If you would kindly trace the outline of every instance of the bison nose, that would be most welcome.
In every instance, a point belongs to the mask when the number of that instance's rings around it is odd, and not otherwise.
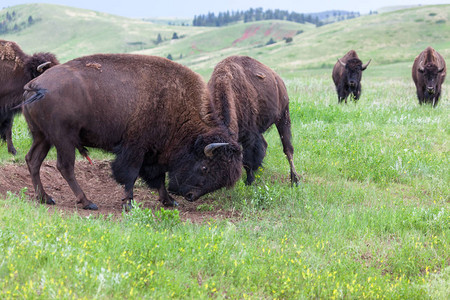
[[[427,87],[427,89],[428,93],[433,94],[434,92],[434,87]]]
[[[352,81],[349,82],[349,84],[352,88],[353,87],[356,85],[356,82],[352,80]]]

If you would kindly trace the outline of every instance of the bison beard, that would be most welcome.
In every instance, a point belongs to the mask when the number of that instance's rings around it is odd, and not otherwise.
[[[130,208],[133,197],[133,186],[139,175],[149,187],[158,189],[160,202],[168,206],[176,205],[175,201],[168,193],[165,186],[165,173],[170,172],[170,189],[192,202],[207,193],[223,187],[231,187],[239,179],[242,165],[242,155],[239,145],[231,139],[227,129],[219,119],[211,103],[205,84],[199,75],[178,64],[163,58],[137,55],[108,55],[104,54],[79,58],[51,69],[25,86],[27,99],[24,104],[24,114],[33,137],[33,143],[26,159],[37,197],[42,202],[54,204],[53,200],[45,191],[41,182],[39,172],[41,164],[51,147],[55,146],[57,153],[57,167],[69,185],[84,209],[97,209],[96,205],[87,199],[77,182],[74,173],[75,149],[87,157],[86,147],[95,147],[116,153],[116,158],[112,164],[113,175],[117,182],[124,185],[125,195],[123,199],[124,208]]]

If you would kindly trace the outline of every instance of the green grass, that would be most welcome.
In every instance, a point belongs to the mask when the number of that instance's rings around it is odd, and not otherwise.
[[[255,184],[249,188],[239,181],[233,189],[216,192],[206,197],[216,199],[215,203],[201,205],[199,211],[223,208],[238,211],[242,217],[232,222],[211,220],[203,224],[180,223],[177,210],[154,212],[139,207],[121,220],[85,218],[48,213],[45,206],[35,205],[22,196],[11,195],[0,202],[0,245],[6,251],[0,252],[0,297],[21,297],[116,298],[167,297],[186,298],[371,298],[382,297],[390,299],[431,298],[442,299],[448,297],[450,266],[449,151],[448,144],[450,129],[448,101],[443,101],[436,109],[419,106],[409,79],[395,78],[385,82],[364,80],[362,96],[358,104],[339,105],[328,74],[314,76],[287,79],[286,83],[291,97],[291,113],[296,167],[304,175],[304,182],[294,189],[289,187],[288,164],[282,152],[277,132],[273,129],[265,135],[269,146],[263,169],[258,172]],[[442,99],[448,99],[450,93],[446,88]],[[105,158],[100,151],[92,155]]]
[[[210,220],[201,224],[180,221],[179,211],[153,211],[139,207],[119,220],[109,216],[97,218],[49,213],[46,206],[38,205],[21,194],[7,196],[0,204],[0,298],[93,298],[100,299],[123,298],[278,298],[299,299],[310,298],[331,299],[335,298],[446,299],[450,297],[450,190],[449,149],[450,131],[449,108],[450,91],[448,82],[444,83],[441,100],[437,108],[419,106],[410,74],[412,59],[430,43],[449,58],[448,25],[434,22],[449,14],[449,5],[434,7],[424,7],[355,19],[301,33],[302,41],[295,38],[293,44],[278,43],[267,47],[243,46],[241,54],[251,54],[280,72],[286,83],[290,97],[295,164],[304,179],[298,187],[289,187],[289,167],[275,128],[264,134],[268,143],[267,156],[254,184],[247,188],[241,179],[231,190],[221,190],[203,197],[216,200],[202,203],[197,210],[205,212],[218,209],[234,210],[241,217],[230,220]],[[363,75],[361,100],[356,104],[339,105],[330,74],[337,55],[354,45],[347,36],[361,45],[363,60],[374,59]],[[0,164],[22,162],[31,142],[22,116],[15,121],[14,141],[19,153],[14,159],[6,151],[5,145],[0,145]],[[183,60],[208,79],[214,61],[234,52],[228,49],[215,51],[211,59],[201,55]],[[112,158],[100,151],[92,151],[92,158]],[[342,51],[335,48],[336,40],[343,41]],[[412,32],[421,29],[420,41]],[[417,28],[415,19],[424,19]],[[49,158],[56,158],[53,150]]]

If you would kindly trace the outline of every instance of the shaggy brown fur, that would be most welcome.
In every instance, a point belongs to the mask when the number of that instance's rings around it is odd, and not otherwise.
[[[366,69],[369,64],[371,60],[369,60],[364,66],[358,56],[354,50],[350,50],[347,54],[340,58],[333,68],[332,77],[335,84],[338,95],[338,102],[341,103],[344,99],[347,104],[347,98],[351,93],[353,99],[355,102],[359,99],[361,92],[361,86],[360,82],[362,77],[362,72]]]
[[[419,104],[428,103],[426,102],[432,103],[433,107],[437,106],[441,92],[441,87],[445,79],[446,73],[446,66],[444,58],[436,51],[432,47],[428,47],[417,56],[413,64],[412,73],[413,80],[416,86],[417,94],[419,100]]]
[[[291,143],[291,124],[289,112],[289,97],[283,81],[273,70],[259,62],[247,56],[231,56],[218,63],[213,72],[208,84],[209,91],[213,97],[213,101],[221,119],[229,129],[231,134],[243,146],[243,162],[247,175],[246,184],[250,185],[255,179],[254,173],[261,165],[266,152],[267,144],[262,134],[274,123],[277,127],[283,146],[283,150],[290,164],[291,183],[297,185],[299,178],[293,163],[293,147]]]
[[[86,147],[99,148],[116,153],[116,158],[112,165],[113,174],[116,180],[125,186],[124,205],[128,205],[133,196],[133,187],[138,175],[152,188],[157,188],[163,205],[176,205],[168,194],[165,185],[165,173],[169,172],[170,190],[192,202],[204,194],[220,188],[233,186],[240,176],[242,155],[238,144],[231,139],[227,130],[217,117],[210,100],[206,85],[200,76],[187,68],[164,58],[139,55],[113,54],[100,54],[75,59],[64,64],[52,68],[26,85],[27,97],[23,111],[33,136],[33,144],[26,158],[38,199],[51,205],[54,201],[44,190],[39,175],[39,169],[51,146],[55,146],[57,153],[57,167],[68,183],[82,207],[86,209],[97,209],[96,205],[89,201],[75,179],[74,172],[75,148],[87,157]],[[215,143],[224,143],[209,156],[205,154],[205,147]]]
[[[16,43],[10,41],[0,40],[0,137],[7,143],[8,151],[13,154],[17,154],[12,141],[12,128],[14,115],[20,112],[20,108],[13,108],[23,102],[23,87],[27,82],[41,74],[37,69],[38,66],[48,61],[52,63],[45,67],[42,72],[59,63],[53,54],[47,53],[37,53],[31,56],[26,55]]]

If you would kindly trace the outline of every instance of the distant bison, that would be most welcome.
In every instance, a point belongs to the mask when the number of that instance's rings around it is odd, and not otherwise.
[[[412,69],[412,76],[416,87],[419,104],[428,103],[432,103],[433,107],[437,106],[440,96],[442,83],[444,82],[446,74],[446,65],[443,57],[431,47],[428,47],[416,57]]]
[[[2,140],[6,141],[7,145],[8,151],[14,155],[17,153],[12,141],[12,130],[14,115],[22,110],[16,107],[23,101],[23,86],[32,79],[38,76],[47,69],[60,63],[52,53],[37,53],[31,56],[26,55],[17,44],[11,41],[0,40],[0,136]]]
[[[351,94],[355,102],[359,99],[361,92],[361,84],[362,72],[366,69],[369,64],[371,60],[369,60],[366,64],[362,64],[362,61],[358,57],[357,53],[353,50],[350,50],[348,53],[338,60],[333,69],[332,76],[335,85],[338,96],[338,102],[341,103],[344,99],[347,104],[347,97]]]
[[[277,127],[283,147],[284,152],[290,164],[290,176],[292,184],[298,184],[299,176],[295,169],[293,161],[293,147],[291,143],[291,124],[289,110],[289,97],[283,81],[273,70],[259,62],[247,56],[231,56],[218,63],[213,72],[208,84],[209,91],[213,97],[213,101],[221,119],[229,129],[232,136],[243,146],[243,164],[247,174],[246,184],[250,185],[255,179],[254,173],[261,165],[266,152],[267,144],[262,134],[274,123]]]
[[[52,68],[26,85],[26,100],[23,105],[23,111],[34,141],[26,159],[37,197],[43,202],[54,204],[53,199],[44,191],[39,174],[40,167],[50,148],[55,145],[57,153],[57,167],[69,185],[84,209],[97,209],[96,205],[88,200],[76,180],[74,173],[75,149],[88,158],[86,147],[95,147],[115,153],[116,157],[112,165],[113,177],[125,187],[124,207],[128,208],[133,197],[133,186],[139,175],[151,188],[158,189],[160,201],[167,206],[177,205],[165,188],[165,173],[169,171],[170,189],[192,202],[207,193],[223,187],[232,187],[241,175],[242,155],[239,145],[230,136],[227,129],[217,116],[210,99],[206,84],[200,76],[187,68],[164,58],[139,55],[115,54],[99,54],[79,58]]]

